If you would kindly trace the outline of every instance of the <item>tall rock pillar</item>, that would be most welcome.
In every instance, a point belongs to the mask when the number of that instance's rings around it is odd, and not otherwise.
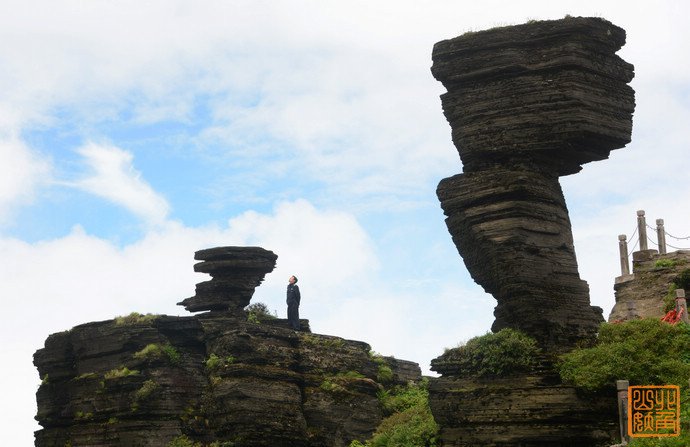
[[[607,445],[617,431],[616,395],[589,396],[562,382],[552,363],[555,356],[583,342],[592,341],[603,318],[601,309],[590,305],[588,286],[579,276],[568,212],[558,177],[579,172],[584,163],[608,158],[610,151],[630,142],[635,92],[627,85],[633,77],[633,67],[614,54],[625,42],[625,31],[602,19],[568,17],[561,20],[537,22],[470,33],[434,45],[432,73],[448,90],[442,97],[443,111],[452,128],[452,138],[464,166],[464,172],[441,181],[437,191],[451,236],[473,279],[496,298],[494,331],[512,327],[536,338],[544,353],[530,370],[511,371],[502,376],[489,377],[460,372],[451,355],[444,355],[432,362],[432,368],[443,375],[430,381],[430,407],[439,426],[443,446],[557,447]]]
[[[630,141],[635,93],[628,84],[633,77],[633,67],[614,54],[625,43],[625,31],[602,19],[590,18],[567,18],[562,20],[537,22],[470,33],[434,45],[432,73],[448,90],[441,98],[445,115],[452,128],[452,138],[464,166],[464,173],[442,180],[437,191],[450,233],[473,279],[496,298],[494,331],[509,327],[521,330],[536,338],[547,351],[566,349],[594,336],[602,317],[600,308],[590,306],[588,286],[579,276],[567,207],[557,177],[578,172],[584,163],[607,158],[611,150],[622,147]]]

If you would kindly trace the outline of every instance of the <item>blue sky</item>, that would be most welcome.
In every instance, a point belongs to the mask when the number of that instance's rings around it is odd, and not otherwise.
[[[446,348],[489,330],[495,301],[470,279],[447,231],[435,192],[438,181],[463,170],[437,97],[444,91],[430,74],[432,44],[467,31],[569,15],[601,16],[628,30],[628,41],[620,56],[636,66],[633,143],[562,181],[571,216],[581,276],[590,284],[592,302],[609,312],[614,303],[612,284],[618,272],[617,234],[633,232],[636,209],[646,209],[650,221],[662,217],[670,234],[690,235],[689,184],[685,177],[690,116],[690,36],[686,22],[690,6],[672,1],[473,2],[353,1],[213,1],[91,2],[6,0],[0,4],[0,178],[0,289],[6,321],[1,325],[3,365],[0,382],[6,403],[0,415],[8,445],[32,445],[38,376],[30,360],[48,335],[85,322],[112,318],[132,311],[186,315],[175,303],[193,294],[195,284],[207,278],[192,271],[194,250],[223,245],[259,245],[278,253],[278,265],[254,296],[284,317],[284,288],[289,274],[298,274],[304,299],[302,313],[316,331],[369,342],[377,352],[419,362],[423,369]]]

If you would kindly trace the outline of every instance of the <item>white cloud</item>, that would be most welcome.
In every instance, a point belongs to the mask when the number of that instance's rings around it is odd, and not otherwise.
[[[298,273],[305,297],[304,310],[308,319],[325,320],[329,314],[337,314],[339,307],[361,292],[345,285],[375,281],[377,261],[372,244],[355,218],[342,212],[317,209],[306,200],[279,204],[271,214],[247,212],[233,219],[223,228],[213,226],[192,228],[169,222],[152,230],[136,243],[123,247],[87,234],[78,226],[64,237],[32,244],[14,239],[0,239],[0,250],[8,261],[0,271],[0,295],[6,297],[3,310],[10,317],[0,328],[0,338],[18,341],[2,349],[6,364],[23,364],[22,368],[3,368],[0,376],[1,392],[13,405],[0,409],[0,419],[16,421],[15,429],[22,431],[27,445],[31,431],[38,428],[32,420],[36,410],[34,392],[39,379],[35,372],[31,381],[16,375],[31,369],[25,365],[34,350],[40,348],[48,335],[85,322],[107,319],[137,311],[143,313],[188,314],[176,303],[194,294],[194,285],[209,278],[193,271],[194,251],[221,245],[259,245],[278,254],[278,267],[257,290],[254,301],[263,301],[284,315],[285,284],[290,273]]]
[[[150,185],[141,178],[141,173],[136,170],[133,165],[133,155],[129,152],[113,146],[107,146],[90,143],[77,150],[92,171],[89,175],[75,182],[74,186],[111,201],[123,207],[152,224],[159,224],[165,221],[169,211],[169,206],[165,198],[152,189]]]
[[[0,164],[3,168],[0,177],[0,224],[8,223],[17,207],[29,204],[33,199],[37,189],[40,185],[45,183],[50,173],[50,164],[32,151],[19,139],[13,136],[4,135],[0,131]]]

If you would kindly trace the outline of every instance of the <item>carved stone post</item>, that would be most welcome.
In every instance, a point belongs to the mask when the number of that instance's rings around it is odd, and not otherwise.
[[[637,210],[637,218],[639,239],[640,251],[643,251],[648,249],[646,226],[645,211],[643,210]]]
[[[684,289],[676,289],[676,312],[681,314],[681,320],[686,323],[690,323],[690,320],[688,316],[688,312]]]
[[[629,380],[616,380],[618,402],[619,418],[621,441],[621,445],[626,445],[629,440],[627,429],[628,401],[628,394]]]
[[[628,255],[627,239],[626,235],[623,234],[618,236],[619,242],[620,263],[621,267],[621,276],[630,274]]]
[[[664,221],[663,219],[656,219],[657,229],[656,228],[657,234],[659,254],[665,254],[667,253],[665,236]]]

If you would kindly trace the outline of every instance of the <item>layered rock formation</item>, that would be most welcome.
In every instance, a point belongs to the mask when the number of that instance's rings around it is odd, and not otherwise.
[[[602,19],[568,18],[471,33],[434,45],[432,74],[449,90],[441,97],[445,115],[452,128],[452,137],[464,165],[464,173],[441,181],[437,191],[450,233],[473,279],[497,299],[495,330],[507,327],[520,329],[538,339],[544,348],[556,350],[569,347],[594,335],[602,317],[600,308],[590,306],[587,284],[579,276],[567,208],[558,180],[559,176],[578,172],[584,163],[607,158],[611,150],[622,147],[630,141],[635,92],[626,84],[633,78],[633,67],[614,54],[625,42],[625,31]]]
[[[593,446],[610,439],[616,431],[616,396],[583,396],[574,388],[562,384],[549,359],[577,345],[593,341],[602,317],[602,309],[590,305],[587,283],[579,278],[568,212],[557,177],[578,172],[584,163],[607,158],[611,150],[622,147],[630,141],[635,92],[627,85],[633,77],[633,67],[614,54],[625,42],[625,31],[602,19],[569,17],[562,20],[538,22],[466,34],[434,45],[432,74],[449,90],[442,97],[443,111],[452,128],[452,138],[463,163],[464,173],[440,181],[437,192],[453,239],[473,279],[496,298],[494,332],[504,328],[519,329],[536,339],[544,354],[539,367],[527,372],[516,372],[505,379],[461,376],[447,363],[430,385],[430,407],[440,426],[443,446]]]
[[[533,371],[500,378],[479,378],[446,374],[430,382],[430,406],[435,419],[441,428],[442,446],[473,447],[486,446],[517,447],[545,446],[562,447],[583,447],[608,446],[616,427],[617,404],[615,396],[608,398],[584,395],[573,387],[563,385],[547,359],[543,360]]]
[[[177,304],[184,306],[189,312],[208,311],[228,311],[235,314],[240,313],[250,302],[256,287],[260,285],[266,274],[272,272],[275,267],[277,256],[272,252],[259,247],[236,247],[231,246],[213,248],[197,251],[194,258],[201,261],[193,266],[195,271],[210,274],[212,279],[196,285],[196,295],[186,299]]]
[[[422,374],[417,363],[377,356],[366,343],[324,335],[293,331],[281,320],[248,321],[246,314],[233,311],[241,302],[236,297],[252,297],[248,287],[235,286],[232,290],[242,290],[228,299],[224,294],[197,294],[203,298],[188,305],[231,311],[209,312],[189,317],[133,314],[107,321],[84,324],[48,337],[43,348],[34,353],[34,362],[43,381],[37,393],[38,413],[36,418],[43,428],[36,433],[36,447],[90,446],[164,447],[176,440],[181,446],[182,436],[205,445],[241,447],[347,447],[351,441],[368,439],[383,417],[377,394],[383,387],[419,380]],[[246,278],[234,284],[257,284],[257,265],[274,267],[275,255],[262,249],[224,247],[196,253],[206,263],[197,268],[214,273],[222,271],[222,278]]]
[[[609,322],[651,317],[660,318],[665,314],[666,299],[670,301],[675,297],[672,293],[669,299],[669,288],[679,276],[690,269],[690,250],[680,250],[660,255],[656,250],[645,250],[633,253],[633,274],[617,277],[614,286],[616,303],[612,309],[608,319]]]

